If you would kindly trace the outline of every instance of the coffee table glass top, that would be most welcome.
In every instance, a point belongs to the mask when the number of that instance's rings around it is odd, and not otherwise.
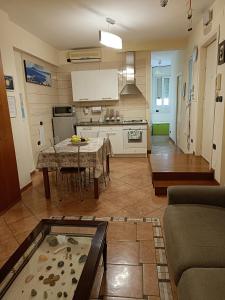
[[[43,232],[40,232],[32,242],[14,266],[1,283],[0,288],[0,293],[2,293],[2,299],[12,300],[17,299],[73,299],[74,294],[78,285],[80,278],[88,257],[92,244],[93,238],[97,232],[97,227],[66,226],[51,226],[50,231],[43,236]]]

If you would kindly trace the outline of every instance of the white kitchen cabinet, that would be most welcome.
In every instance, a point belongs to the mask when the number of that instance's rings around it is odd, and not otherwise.
[[[117,69],[107,69],[105,70],[99,70],[77,71],[71,72],[72,83],[73,97],[73,101],[96,101],[117,100],[119,99],[118,82],[118,73]]]
[[[99,136],[99,132],[100,132],[99,126],[78,126],[76,127],[77,133],[77,135],[84,137],[91,138],[95,138]]]
[[[123,145],[123,133],[122,126],[100,126],[100,131],[99,135],[102,137],[107,137],[110,139],[112,150],[112,155],[124,154],[123,153],[124,150]]]

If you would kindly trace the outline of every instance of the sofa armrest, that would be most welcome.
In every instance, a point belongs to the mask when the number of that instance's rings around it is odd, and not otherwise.
[[[219,186],[178,186],[174,187],[170,187],[168,190],[168,194],[169,204],[201,204],[218,206],[225,207],[225,187]]]

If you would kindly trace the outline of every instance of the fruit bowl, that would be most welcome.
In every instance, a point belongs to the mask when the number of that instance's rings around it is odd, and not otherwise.
[[[88,139],[80,136],[74,135],[71,137],[71,144],[74,145],[78,146],[79,145],[86,145],[88,143]]]

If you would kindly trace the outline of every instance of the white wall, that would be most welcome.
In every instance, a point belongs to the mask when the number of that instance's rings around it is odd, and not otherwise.
[[[4,74],[13,76],[15,88],[14,92],[7,92],[11,95],[14,95],[16,99],[17,117],[12,119],[11,120],[16,155],[19,177],[20,185],[21,189],[31,181],[30,177],[30,173],[35,167],[33,163],[30,139],[29,124],[27,114],[27,107],[25,106],[26,119],[22,119],[19,93],[23,93],[21,81],[19,79],[17,71],[20,72],[21,68],[18,62],[18,57],[14,52],[14,48],[17,48],[25,52],[30,53],[54,64],[57,64],[58,60],[58,51],[44,42],[24,30],[10,21],[7,14],[0,10],[0,49],[3,66]]]
[[[170,137],[175,143],[176,141],[176,128],[177,100],[177,76],[183,74],[183,65],[184,51],[182,50],[176,50],[178,51],[173,51],[171,59],[171,81],[172,85],[171,90],[171,102],[172,100],[171,107],[171,112],[170,117],[171,115],[170,124]]]

